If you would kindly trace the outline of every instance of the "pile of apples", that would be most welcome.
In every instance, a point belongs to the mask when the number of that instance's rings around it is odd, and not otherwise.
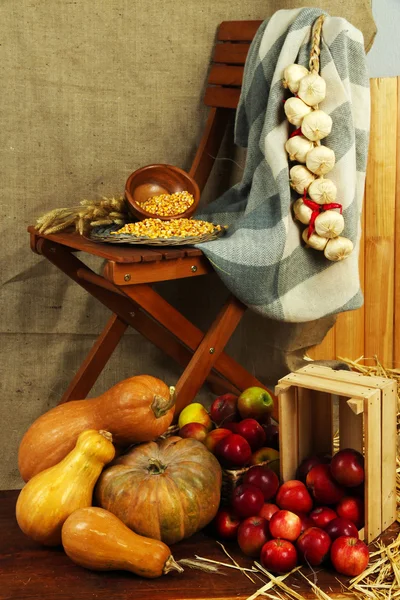
[[[230,506],[219,510],[215,520],[215,528],[219,539],[236,540],[244,554],[259,558],[265,568],[274,573],[287,573],[300,563],[314,567],[330,561],[337,572],[354,577],[363,572],[369,561],[368,547],[359,539],[358,530],[362,528],[364,519],[363,490],[364,472],[362,455],[351,449],[343,449],[332,458],[315,456],[303,461],[297,472],[298,479],[279,484],[278,476],[267,466],[254,466],[245,473],[242,483],[233,490]]]
[[[258,387],[250,387],[239,396],[227,393],[219,397],[212,403],[209,414],[200,403],[193,403],[187,406],[180,414],[178,423],[180,428],[179,435],[185,438],[193,438],[202,442],[217,458],[224,469],[240,469],[246,466],[255,465],[266,462],[279,476],[279,434],[278,427],[270,422],[270,416],[273,410],[273,398],[265,389]]]

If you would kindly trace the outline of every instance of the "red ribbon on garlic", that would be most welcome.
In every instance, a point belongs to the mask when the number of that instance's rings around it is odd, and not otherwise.
[[[312,201],[306,197],[306,191],[305,189],[303,199],[303,203],[312,210],[312,213],[308,229],[308,233],[307,237],[309,238],[315,230],[315,221],[319,214],[324,211],[334,209],[339,209],[341,215],[342,213],[342,205],[338,203],[330,203],[322,205]]]

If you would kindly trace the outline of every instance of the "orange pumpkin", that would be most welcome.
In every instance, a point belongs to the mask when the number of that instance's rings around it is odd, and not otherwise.
[[[174,410],[174,388],[169,388],[162,380],[146,375],[139,375],[120,382],[97,398],[73,401],[59,405],[39,417],[30,427],[22,439],[19,450],[18,463],[21,476],[26,482],[38,473],[59,463],[75,446],[79,434],[87,429],[104,430],[111,432],[115,445],[126,447],[132,444],[156,439],[167,430],[172,421]]]
[[[136,533],[148,537],[161,540],[167,544],[172,544],[192,535],[207,525],[214,517],[219,507],[222,475],[220,466],[216,458],[197,440],[174,437],[158,442],[150,442],[136,447],[114,461],[113,465],[103,472],[96,487],[95,496],[100,506],[111,512]]]

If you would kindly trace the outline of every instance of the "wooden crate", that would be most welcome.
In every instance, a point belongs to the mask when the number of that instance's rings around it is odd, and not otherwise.
[[[348,371],[335,371],[329,368],[311,364],[295,372],[291,373],[280,380],[275,392],[279,396],[281,477],[284,481],[295,479],[297,467],[304,458],[318,452],[333,453],[334,428],[339,428],[340,448],[353,448],[363,453],[365,460],[365,529],[359,534],[368,544],[396,520],[396,423],[397,405],[396,384],[393,380],[377,377],[371,377]]]

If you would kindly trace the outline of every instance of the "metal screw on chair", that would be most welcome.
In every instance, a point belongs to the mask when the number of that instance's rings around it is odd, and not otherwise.
[[[191,267],[191,271],[194,272],[198,271],[197,270],[197,266],[193,265]]]
[[[130,281],[131,277],[131,275],[129,274],[125,274],[124,279],[126,281]]]
[[[212,346],[209,350],[209,353],[212,354],[215,352],[215,348],[213,347]]]

